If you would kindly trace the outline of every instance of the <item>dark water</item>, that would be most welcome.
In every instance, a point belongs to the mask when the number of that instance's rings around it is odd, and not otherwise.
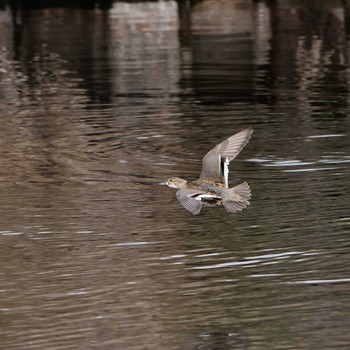
[[[350,141],[349,8],[341,1],[321,1],[305,7],[304,2],[226,1],[207,0],[193,4],[171,1],[147,2],[115,2],[111,10],[87,10],[56,8],[18,12],[14,19],[8,7],[0,11],[0,338],[0,349],[131,349],[227,350],[238,349],[349,349],[350,339]],[[252,140],[230,167],[231,186],[247,180],[254,191],[250,207],[238,214],[228,214],[221,208],[204,210],[200,216],[193,217],[180,206],[172,189],[156,186],[170,176],[194,178],[199,174],[202,156],[218,142],[247,126],[255,128]]]

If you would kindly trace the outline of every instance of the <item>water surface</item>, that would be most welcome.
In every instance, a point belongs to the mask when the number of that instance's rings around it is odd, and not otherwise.
[[[13,21],[10,9],[0,10],[0,65],[0,243],[2,250],[0,257],[0,342],[3,349],[221,349],[320,349],[348,349],[350,321],[349,232],[350,144],[347,9],[339,2],[324,2],[315,7],[243,1],[206,1],[193,4],[172,1],[146,2],[115,2],[110,10],[85,10],[60,8],[24,10]],[[223,208],[205,208],[200,216],[193,217],[179,205],[172,189],[156,186],[171,175],[193,179],[199,174],[202,156],[218,142],[249,125],[254,128],[253,138],[230,167],[231,186],[247,180],[253,191],[252,205],[238,214],[227,214]]]

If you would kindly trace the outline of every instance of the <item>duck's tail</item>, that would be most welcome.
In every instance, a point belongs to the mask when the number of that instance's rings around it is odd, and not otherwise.
[[[244,182],[230,189],[224,191],[222,194],[223,205],[228,212],[235,212],[240,211],[250,204],[249,200],[251,197],[251,190],[249,186],[246,182]]]

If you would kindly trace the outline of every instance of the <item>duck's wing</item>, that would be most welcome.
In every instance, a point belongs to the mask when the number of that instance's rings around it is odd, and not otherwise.
[[[235,134],[219,144],[205,155],[202,161],[202,171],[199,178],[207,178],[218,179],[224,182],[227,187],[228,177],[228,166],[229,162],[235,158],[245,146],[249,141],[253,132],[253,128],[247,128]]]
[[[176,192],[176,195],[178,200],[183,207],[194,215],[198,215],[200,213],[202,205],[200,200],[196,200],[194,197],[204,192],[200,191],[191,189],[184,189]]]

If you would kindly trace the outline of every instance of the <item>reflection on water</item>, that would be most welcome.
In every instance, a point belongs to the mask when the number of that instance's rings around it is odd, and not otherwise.
[[[0,242],[2,249],[0,260],[0,342],[5,349],[75,349],[79,348],[124,349],[319,349],[348,349],[349,340],[349,226],[350,144],[349,140],[348,9],[340,1],[309,3],[285,2],[205,0],[197,2],[154,1],[136,2],[115,2],[110,10],[59,8],[23,10],[13,23],[11,11],[5,7],[0,10]],[[202,156],[220,140],[250,125],[256,130],[250,144],[231,166],[231,185],[247,180],[254,190],[251,206],[241,213],[231,215],[220,209],[205,208],[200,216],[194,218],[180,207],[173,191],[155,184],[171,176],[196,177],[200,170]]]

